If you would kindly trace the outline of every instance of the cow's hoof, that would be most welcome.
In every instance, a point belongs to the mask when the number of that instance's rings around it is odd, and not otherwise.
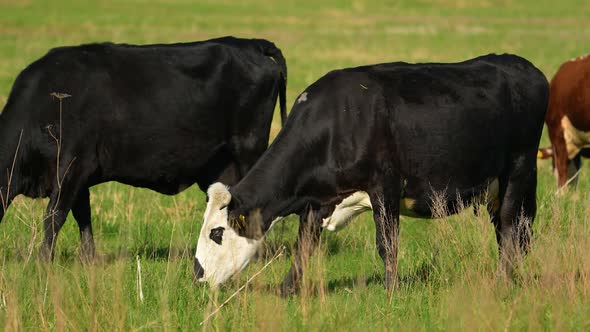
[[[95,255],[93,254],[80,254],[80,260],[82,264],[93,264],[97,262],[98,261]]]
[[[396,275],[395,277],[392,276],[387,276],[387,274],[384,280],[384,287],[386,291],[391,292],[395,292],[399,287],[399,281]]]
[[[49,263],[49,262],[53,261],[53,253],[48,249],[44,247],[42,247],[39,251],[38,256],[38,260],[41,262],[45,262]]]
[[[291,282],[286,280],[281,284],[280,289],[280,296],[286,298],[286,297],[290,297],[298,294],[299,292],[299,287],[298,287]]]
[[[286,298],[297,295],[298,293],[296,289],[289,286],[281,285],[280,290],[280,295],[281,297]]]

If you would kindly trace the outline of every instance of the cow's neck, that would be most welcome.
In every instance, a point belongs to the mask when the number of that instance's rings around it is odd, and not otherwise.
[[[309,199],[301,191],[302,178],[309,174],[314,174],[320,166],[315,164],[305,157],[305,152],[298,144],[285,146],[281,146],[281,141],[278,137],[275,142],[243,179],[231,190],[233,195],[239,203],[240,214],[256,209],[260,209],[267,227],[276,217],[284,217],[293,213],[299,213]]]

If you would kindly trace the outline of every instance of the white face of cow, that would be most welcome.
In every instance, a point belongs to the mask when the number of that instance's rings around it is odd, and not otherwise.
[[[197,246],[194,269],[195,277],[198,281],[207,281],[213,286],[219,285],[244,268],[249,262],[264,239],[255,240],[240,236],[229,224],[227,207],[232,197],[227,187],[219,182],[209,186],[208,193],[209,200],[204,215],[204,219]]]

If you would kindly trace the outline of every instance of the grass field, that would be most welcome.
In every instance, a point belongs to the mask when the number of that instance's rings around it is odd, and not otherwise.
[[[207,323],[198,324],[268,260],[279,246],[290,247],[296,236],[297,222],[293,217],[273,229],[259,260],[243,272],[239,279],[216,293],[192,282],[192,259],[205,206],[204,196],[195,186],[174,197],[111,182],[91,188],[93,223],[99,261],[89,266],[79,263],[79,234],[75,220],[69,220],[61,231],[54,264],[42,264],[35,258],[42,239],[41,222],[47,201],[20,198],[11,206],[0,227],[0,330],[19,330],[309,330],[590,330],[590,206],[586,188],[590,187],[590,170],[582,172],[578,188],[557,197],[549,163],[539,164],[538,209],[533,247],[513,284],[495,278],[497,255],[492,226],[485,215],[477,217],[469,211],[450,218],[433,221],[402,218],[399,289],[389,297],[382,287],[383,267],[374,245],[374,225],[368,213],[340,233],[325,232],[300,296],[284,299],[275,293],[290,264],[289,250]],[[288,100],[290,105],[299,92],[330,69],[363,64],[392,61],[457,61],[489,52],[520,54],[535,63],[550,78],[563,61],[590,51],[590,1],[511,0],[447,0],[391,1],[389,5],[366,1],[241,1],[209,0],[111,1],[0,1],[0,106],[4,105],[11,85],[18,72],[52,47],[96,41],[146,43],[200,40],[225,35],[269,38],[283,50],[289,66]],[[137,256],[141,260],[143,301],[139,297],[137,281]],[[280,129],[278,116],[273,125],[273,136]]]

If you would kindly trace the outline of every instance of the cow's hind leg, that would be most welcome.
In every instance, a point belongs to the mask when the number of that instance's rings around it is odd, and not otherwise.
[[[321,218],[319,214],[314,212],[310,207],[300,217],[300,222],[297,241],[295,245],[295,253],[291,267],[281,287],[281,295],[285,296],[299,292],[303,274],[306,267],[308,266],[309,260],[319,242],[322,229],[321,224]]]
[[[91,213],[89,196],[89,192],[88,188],[81,188],[78,193],[73,205],[72,210],[73,215],[76,220],[79,227],[81,242],[81,256],[84,261],[88,261],[93,259],[95,254],[95,249],[91,221]]]
[[[548,131],[550,139],[552,144],[553,152],[554,172],[558,187],[563,187],[567,181],[568,152],[567,147],[564,136],[564,131],[560,121],[561,119],[554,120],[556,121],[547,122]]]
[[[522,256],[527,253],[530,245],[530,240],[532,233],[532,224],[534,220],[536,212],[536,190],[537,176],[536,167],[534,161],[527,163],[521,163],[509,176],[505,192],[501,200],[500,210],[493,214],[492,220],[496,229],[496,233],[499,249],[499,271],[509,277],[514,277],[514,269]]]
[[[0,188],[0,223],[1,223],[6,212],[6,211],[12,202],[16,195],[15,196],[14,190],[10,191],[5,189],[6,188]]]
[[[380,256],[384,262],[385,274],[384,285],[386,289],[394,289],[397,284],[397,260],[399,237],[399,208],[400,194],[398,181],[392,181],[387,187],[375,190],[369,193],[373,210],[374,220],[376,228],[376,245]]]
[[[575,157],[570,160],[568,160],[567,167],[567,180],[571,186],[575,188],[577,186],[579,177],[578,171],[579,171],[582,165],[581,154],[578,153]]]

